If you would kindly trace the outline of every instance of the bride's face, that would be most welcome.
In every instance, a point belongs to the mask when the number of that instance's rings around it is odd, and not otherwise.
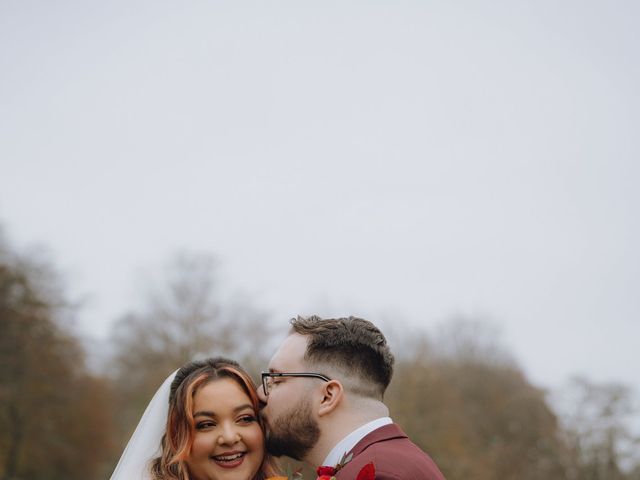
[[[199,388],[195,393],[194,402],[195,438],[187,463],[191,477],[197,480],[250,480],[256,475],[264,456],[264,437],[249,397],[233,379],[223,378],[209,383]]]

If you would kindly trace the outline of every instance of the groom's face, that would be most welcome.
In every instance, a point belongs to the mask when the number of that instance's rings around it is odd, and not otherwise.
[[[260,398],[265,404],[261,413],[267,428],[266,442],[267,450],[273,455],[277,456],[286,455],[298,460],[303,460],[310,449],[314,447],[320,435],[320,431],[312,407],[312,390],[317,384],[315,379],[296,377],[272,378],[272,382],[269,397],[265,397],[261,386],[258,390]],[[307,344],[306,337],[298,334],[292,334],[287,337],[276,352],[269,363],[269,371],[282,373],[301,372],[306,372],[303,360]]]

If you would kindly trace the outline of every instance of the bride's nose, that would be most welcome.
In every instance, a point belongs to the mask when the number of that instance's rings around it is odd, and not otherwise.
[[[241,437],[237,428],[233,423],[229,423],[225,422],[221,427],[220,434],[218,438],[218,443],[221,444],[232,445],[240,441]]]

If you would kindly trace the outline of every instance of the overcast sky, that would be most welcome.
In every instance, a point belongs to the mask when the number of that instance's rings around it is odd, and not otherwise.
[[[58,1],[0,0],[0,221],[14,245],[44,244],[66,277],[70,293],[86,302],[79,315],[79,334],[105,339],[112,321],[136,301],[138,272],[157,268],[177,249],[210,252],[221,259],[223,283],[246,294],[283,322],[298,313],[349,314],[397,318],[409,325],[429,329],[453,315],[490,319],[501,329],[503,340],[536,384],[553,387],[575,373],[632,384],[640,393],[640,272],[639,3],[634,1],[233,1]]]

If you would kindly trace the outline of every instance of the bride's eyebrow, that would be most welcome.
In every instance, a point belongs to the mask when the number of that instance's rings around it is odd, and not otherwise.
[[[253,413],[254,409],[252,405],[247,403],[248,404],[243,404],[238,406],[233,409],[233,412],[237,414],[238,413],[247,409],[250,409]],[[203,416],[208,417],[215,418],[218,416],[214,413],[216,412],[208,411],[200,411],[193,414],[194,418],[199,416]]]
[[[253,405],[249,404],[244,404],[234,408],[234,413],[238,413],[240,412],[248,409],[252,411],[253,413],[254,409]]]
[[[203,416],[207,417],[216,418],[216,414],[214,412],[208,411],[201,411],[194,413],[193,417]]]

